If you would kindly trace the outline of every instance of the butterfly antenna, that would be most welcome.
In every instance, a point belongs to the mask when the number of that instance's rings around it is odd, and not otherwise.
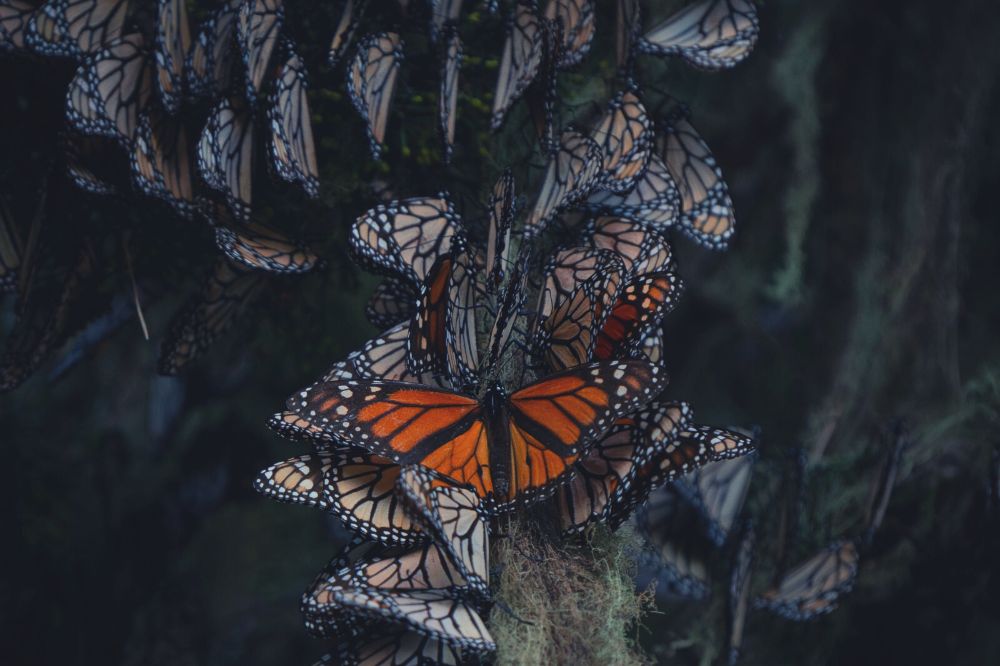
[[[122,246],[125,258],[127,270],[131,284],[134,306],[136,310],[138,320],[145,340],[149,341],[150,338],[147,324],[143,314],[138,285],[135,278],[131,256],[128,245],[128,234],[122,236]]]

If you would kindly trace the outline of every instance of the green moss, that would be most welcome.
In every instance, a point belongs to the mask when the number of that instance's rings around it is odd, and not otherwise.
[[[636,635],[642,617],[652,606],[652,591],[638,592],[633,582],[636,567],[637,537],[629,529],[612,533],[602,526],[588,533],[583,539],[561,542],[546,537],[533,525],[513,520],[504,526],[504,534],[495,537],[492,546],[493,561],[499,569],[498,603],[490,617],[490,627],[498,644],[497,663],[527,666],[535,664],[623,665],[651,663],[638,649]]]

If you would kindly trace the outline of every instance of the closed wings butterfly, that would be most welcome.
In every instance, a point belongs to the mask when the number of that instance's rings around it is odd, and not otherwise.
[[[39,54],[47,56],[66,56],[79,58],[94,53],[121,36],[129,12],[130,0],[49,0],[36,10],[29,22],[26,37],[27,44]]]
[[[287,57],[277,70],[277,77],[268,108],[268,118],[271,124],[271,133],[269,145],[272,166],[279,177],[288,182],[299,184],[311,199],[319,196],[319,174],[316,157],[312,125],[307,97],[307,84],[305,66],[290,44],[287,40],[283,50]]]
[[[186,73],[188,93],[195,96],[214,97],[220,95],[228,89],[239,57],[234,46],[237,17],[243,0],[226,0],[202,24],[187,59]]]
[[[369,450],[401,464],[420,464],[472,488],[491,511],[499,511],[540,498],[553,489],[554,483],[570,473],[572,464],[613,425],[617,418],[637,409],[661,390],[667,378],[658,366],[638,361],[581,366],[546,378],[507,395],[501,387],[491,387],[481,399],[452,391],[405,383],[375,380],[322,383],[289,398],[289,409]]]
[[[191,32],[188,17],[186,0],[157,0],[157,26],[155,38],[155,56],[157,71],[157,88],[161,101],[168,112],[175,113],[180,106],[184,93],[186,59],[191,47]]]
[[[507,37],[503,48],[492,110],[491,125],[494,130],[501,126],[508,111],[515,101],[520,98],[539,72],[543,59],[543,28],[535,9],[531,3],[520,1],[516,6],[508,27]]]
[[[680,193],[681,216],[679,222],[681,231],[708,248],[715,249],[725,249],[734,231],[735,216],[727,185],[713,155],[704,141],[691,124],[685,118],[676,118],[658,139],[665,164]]]
[[[237,15],[236,35],[245,70],[245,90],[246,98],[251,104],[255,103],[262,86],[273,52],[277,44],[284,17],[283,0],[244,0]]]
[[[704,0],[687,7],[671,16],[644,35],[640,43],[641,50],[658,55],[678,55],[697,67],[714,70],[733,67],[747,57],[758,39],[759,23],[755,6],[751,0]]]
[[[377,160],[380,156],[388,122],[389,111],[397,82],[399,67],[403,57],[402,48],[403,44],[399,34],[394,32],[388,32],[365,36],[358,45],[357,53],[351,64],[348,79],[348,93],[353,105],[365,121],[372,153]]]

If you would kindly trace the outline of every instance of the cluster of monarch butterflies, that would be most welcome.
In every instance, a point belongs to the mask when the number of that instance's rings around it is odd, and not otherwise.
[[[313,451],[275,464],[260,473],[255,487],[275,499],[314,506],[337,516],[358,538],[325,570],[302,599],[309,631],[339,640],[331,663],[455,663],[495,648],[483,619],[493,600],[488,567],[490,528],[495,517],[526,508],[555,537],[580,533],[595,523],[619,527],[653,490],[712,462],[741,458],[755,449],[752,437],[694,423],[689,405],[664,398],[662,323],[683,289],[665,229],[681,211],[675,196],[656,220],[595,212],[575,224],[570,243],[536,257],[543,229],[533,208],[523,205],[510,170],[500,175],[477,218],[465,220],[447,193],[388,201],[359,216],[349,234],[351,254],[362,267],[385,276],[365,311],[384,331],[293,396],[268,424],[286,438],[312,443]],[[642,106],[627,93],[617,97],[595,133],[604,139],[598,152],[587,179],[564,183],[562,200],[581,204],[573,215],[591,210],[587,197],[633,186],[646,169],[618,149],[625,141],[608,138],[627,105]],[[551,231],[571,224],[565,205],[553,207]],[[546,175],[537,201],[546,201],[552,180]],[[652,136],[645,143],[646,159],[655,152]]]

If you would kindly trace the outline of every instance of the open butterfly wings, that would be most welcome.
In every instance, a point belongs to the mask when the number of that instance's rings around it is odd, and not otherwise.
[[[657,366],[635,361],[585,366],[554,375],[517,391],[505,399],[495,395],[484,404],[471,397],[444,390],[404,383],[375,381],[349,381],[317,385],[289,399],[289,409],[379,455],[402,464],[419,463],[460,483],[470,485],[491,509],[498,510],[539,497],[552,490],[554,482],[571,472],[570,465],[613,424],[615,419],[638,407],[661,389],[666,378]]]

